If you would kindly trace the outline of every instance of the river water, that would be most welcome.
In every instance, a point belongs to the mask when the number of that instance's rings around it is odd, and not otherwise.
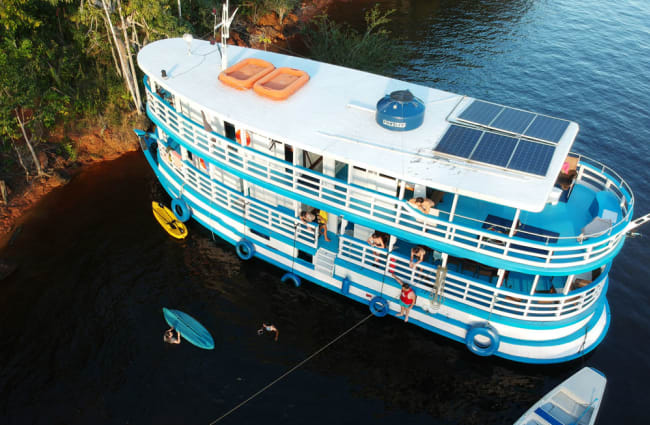
[[[87,169],[40,201],[11,245],[0,249],[0,257],[18,263],[18,271],[0,283],[0,424],[85,424],[89,423],[178,424],[210,423],[366,317],[367,307],[308,283],[297,289],[279,283],[282,272],[257,260],[240,262],[232,247],[191,222],[189,239],[180,243],[166,236],[151,215],[151,199],[167,200],[140,152]],[[612,2],[554,0],[446,1],[384,1],[382,5],[398,9],[390,28],[402,47],[405,60],[394,76],[447,90],[577,121],[582,126],[574,150],[606,163],[622,175],[635,191],[637,216],[650,211],[648,156],[650,93],[650,4],[643,0]],[[650,245],[645,237],[628,240],[612,269],[608,295],[612,316],[610,331],[601,345],[585,358],[561,365],[533,366],[474,356],[462,345],[391,318],[372,318],[219,423],[318,424],[510,424],[544,393],[584,365],[596,367],[607,375],[608,385],[599,416],[599,424],[648,424],[646,383],[650,380],[650,324],[646,311],[650,298],[646,285],[650,270]],[[201,321],[215,337],[215,351],[204,351],[187,344],[164,346],[161,306],[183,309]],[[375,2],[339,3],[330,13],[358,24],[359,11]],[[281,331],[279,342],[255,333],[263,320],[272,321]]]

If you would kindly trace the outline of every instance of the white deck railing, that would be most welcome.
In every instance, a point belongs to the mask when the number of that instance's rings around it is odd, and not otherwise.
[[[148,90],[148,108],[151,114],[167,127],[179,141],[188,146],[193,152],[220,167],[227,167],[272,188],[285,190],[288,196],[298,200],[313,200],[331,208],[330,212],[349,212],[410,235],[417,235],[425,239],[458,247],[507,261],[544,269],[557,269],[588,265],[595,267],[600,266],[599,261],[615,250],[624,237],[625,226],[630,219],[632,198],[629,203],[623,191],[628,189],[622,180],[616,182],[604,173],[599,173],[592,167],[581,167],[579,178],[604,180],[604,187],[617,188],[616,193],[626,214],[623,221],[619,223],[606,235],[580,242],[575,238],[561,238],[557,244],[542,243],[520,238],[514,238],[480,229],[482,221],[471,218],[464,218],[476,222],[476,228],[425,215],[411,207],[407,202],[338,180],[241,146],[215,133],[208,132],[201,126],[178,114],[157,96]]]
[[[558,294],[528,295],[502,288],[497,288],[489,283],[471,279],[465,275],[449,270],[442,288],[435,288],[438,295],[445,299],[453,300],[499,316],[539,321],[553,321],[578,315],[596,302],[605,284],[607,275],[603,274],[589,287],[571,292],[566,295]],[[422,262],[414,268],[409,268],[409,259],[398,254],[390,253],[386,250],[370,246],[366,243],[342,235],[339,240],[339,251],[338,258],[383,275],[383,279],[392,279],[390,272],[394,272],[402,281],[409,282],[420,290],[418,295],[433,298],[437,267]]]
[[[180,170],[173,162],[168,160],[166,156],[161,155],[162,161],[173,169],[184,182],[184,186],[189,186],[203,196],[208,199],[208,209],[217,206],[223,208],[231,213],[244,218],[247,222],[257,224],[293,240],[295,236],[296,241],[316,249],[318,236],[318,227],[310,223],[305,223],[291,215],[280,212],[270,205],[245,197],[210,179],[208,175],[196,169],[191,165],[184,161]],[[212,215],[212,211],[208,211],[208,215]]]

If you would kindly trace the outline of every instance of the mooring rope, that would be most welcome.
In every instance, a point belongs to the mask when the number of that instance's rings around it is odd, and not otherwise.
[[[295,258],[296,256],[293,254],[295,253],[297,234],[298,230],[297,230],[300,225],[300,222],[299,222],[294,225],[294,233],[293,244],[292,261],[291,270],[292,274],[294,272]]]
[[[300,367],[317,355],[359,326],[365,322],[374,315],[369,313],[369,315],[341,334],[321,348],[276,379],[255,393],[209,424],[209,425],[213,425],[220,421],[256,397]]]

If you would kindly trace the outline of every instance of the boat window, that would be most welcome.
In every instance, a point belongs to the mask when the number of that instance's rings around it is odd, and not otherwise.
[[[426,197],[434,202],[435,205],[442,204],[444,200],[444,198],[445,192],[430,187],[426,187]]]
[[[224,123],[225,122],[217,117],[209,117],[209,122],[214,132],[221,135],[225,135]]]
[[[301,250],[298,250],[298,258],[305,261],[309,263],[312,263],[313,259],[313,256],[310,254]]]
[[[165,148],[164,155],[160,155],[166,162],[178,170],[182,170],[183,166],[182,162],[181,151],[180,145],[172,138],[167,138],[167,147]]]
[[[209,174],[207,162],[202,158],[188,150],[187,153],[187,158],[190,163],[197,169],[203,173],[205,174]]]
[[[322,172],[323,168],[323,157],[320,155],[306,151],[303,151],[303,163],[305,167],[318,172]]]
[[[225,137],[229,139],[234,141],[236,136],[236,132],[235,127],[234,125],[228,122],[224,121],[225,133]]]
[[[375,171],[365,169],[357,166],[353,166],[349,182],[357,184],[363,187],[383,193],[392,196],[394,196],[397,190],[397,181],[395,178],[381,174]]]
[[[348,169],[349,167],[347,163],[344,163],[339,161],[335,161],[335,177],[340,180],[347,182],[348,180]]]
[[[293,163],[293,148],[291,145],[285,144],[284,158],[286,162]]]
[[[270,236],[267,235],[255,229],[251,228],[249,228],[249,230],[251,233],[256,235],[268,241],[269,239],[270,241]]]
[[[202,118],[198,110],[192,108],[190,102],[181,98],[179,99],[180,111],[181,113],[195,122],[202,123]]]
[[[173,108],[174,106],[174,97],[170,92],[159,86],[156,86],[156,92],[160,98]]]

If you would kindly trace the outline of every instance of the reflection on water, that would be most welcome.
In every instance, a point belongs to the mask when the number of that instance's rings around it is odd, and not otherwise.
[[[192,222],[187,241],[171,240],[157,224],[150,210],[151,199],[168,201],[140,153],[90,168],[43,200],[12,246],[0,250],[0,257],[18,263],[19,269],[0,283],[0,319],[4,325],[0,348],[0,423],[209,423],[367,316],[367,307],[308,283],[297,289],[279,282],[282,272],[257,260],[240,262],[232,247]],[[493,1],[417,1],[382,2],[398,10],[391,31],[402,38],[405,60],[395,74],[436,87],[578,121],[583,128],[575,149],[605,162],[620,173],[635,190],[637,215],[650,211],[648,154],[650,87],[644,76],[650,65],[647,37],[650,8],[645,2]],[[221,423],[335,423],[510,424],[544,393],[586,363],[607,373],[609,381],[599,423],[645,423],[643,396],[650,369],[650,348],[641,342],[650,338],[646,307],[650,296],[645,287],[650,249],[646,239],[630,239],[612,268],[609,291],[613,322],[604,343],[585,359],[554,366],[527,366],[471,355],[464,346],[390,318],[373,318]],[[215,337],[215,351],[198,350],[186,343],[171,348],[162,344],[162,305],[187,311],[202,322]],[[329,11],[336,16],[359,17],[358,10],[375,2],[339,3]],[[255,333],[264,319],[280,328],[280,342]]]

